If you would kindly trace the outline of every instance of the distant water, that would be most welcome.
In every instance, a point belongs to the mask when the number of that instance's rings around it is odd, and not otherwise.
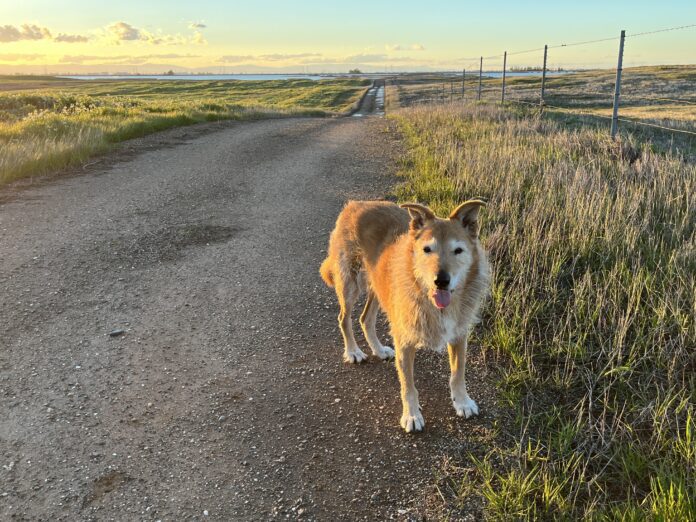
[[[61,78],[84,80],[179,80],[202,81],[237,80],[251,80],[255,81],[264,80],[277,80],[300,79],[319,80],[325,78],[324,76],[314,75],[290,74],[226,74],[214,75],[209,75],[82,75],[58,76]]]

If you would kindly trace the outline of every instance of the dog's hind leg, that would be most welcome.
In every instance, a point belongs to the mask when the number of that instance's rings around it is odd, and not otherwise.
[[[379,306],[374,294],[371,290],[367,290],[367,298],[365,306],[360,318],[360,322],[364,335],[374,355],[383,360],[394,358],[394,350],[390,347],[382,345],[376,333],[376,320]]]
[[[349,363],[359,363],[367,359],[367,356],[358,346],[354,336],[352,322],[352,310],[358,299],[360,291],[357,279],[353,274],[342,274],[339,280],[335,281],[335,286],[340,308],[338,319],[339,325],[344,341],[344,352],[343,359]]]
[[[465,378],[465,371],[467,352],[467,338],[465,337],[449,345],[448,346],[449,357],[451,369],[451,376],[450,380],[451,396],[457,415],[468,418],[479,413],[478,405],[470,397],[467,390]]]

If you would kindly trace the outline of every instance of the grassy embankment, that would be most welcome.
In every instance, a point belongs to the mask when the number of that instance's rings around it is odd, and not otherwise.
[[[483,459],[466,457],[442,471],[443,512],[455,517],[483,497],[487,517],[504,520],[527,519],[696,520],[696,164],[680,151],[690,150],[689,137],[673,143],[670,151],[623,130],[621,141],[612,143],[604,125],[569,125],[561,116],[543,117],[529,107],[458,103],[415,107],[393,111],[409,151],[401,172],[406,179],[398,189],[399,199],[426,202],[443,215],[465,198],[481,195],[490,202],[483,218],[483,236],[495,271],[492,297],[472,342],[506,360],[498,375],[498,399],[511,416],[499,433],[499,444]]]
[[[295,115],[332,115],[348,111],[358,101],[369,81],[349,80],[191,81],[114,80],[93,81],[6,77],[0,79],[3,88],[0,92],[0,185],[24,177],[41,174],[84,162],[90,156],[107,150],[118,142],[172,127],[225,119],[249,119]]]

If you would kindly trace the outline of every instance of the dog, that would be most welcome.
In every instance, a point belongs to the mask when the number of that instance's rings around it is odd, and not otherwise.
[[[400,383],[403,412],[399,423],[406,432],[422,431],[425,425],[414,383],[414,360],[417,349],[431,348],[441,352],[448,348],[451,371],[450,384],[451,396],[457,415],[467,418],[480,412],[477,404],[468,394],[465,378],[467,339],[472,325],[478,321],[479,311],[490,286],[490,270],[485,251],[479,241],[479,212],[486,202],[476,199],[463,202],[445,219],[437,217],[428,207],[413,203],[398,205],[385,201],[349,201],[343,209],[330,236],[327,257],[321,265],[320,274],[327,285],[335,289],[340,308],[338,322],[344,341],[344,360],[349,363],[360,363],[368,357],[357,345],[353,332],[351,311],[363,292],[367,294],[365,307],[360,317],[360,323],[371,352],[381,360],[395,358]],[[395,350],[381,343],[375,329],[379,306],[387,316]]]

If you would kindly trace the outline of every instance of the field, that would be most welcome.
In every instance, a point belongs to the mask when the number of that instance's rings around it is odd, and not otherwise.
[[[696,132],[696,66],[653,66],[627,68],[623,70],[622,91],[620,105],[620,118]],[[564,115],[566,122],[594,122],[608,127],[612,112],[615,75],[614,70],[592,70],[547,77],[544,100],[548,114]],[[393,106],[408,106],[420,103],[461,101],[461,77],[454,81],[440,77],[416,77],[400,80],[389,96]],[[506,100],[524,105],[538,105],[540,100],[540,76],[508,77],[506,81]],[[502,80],[498,78],[483,78],[481,100],[500,102]],[[465,84],[465,100],[473,101],[477,95],[478,75],[468,75]],[[643,136],[655,141],[671,140],[671,134],[655,134],[649,131]],[[642,132],[642,126],[626,121],[621,124],[633,132]]]
[[[248,119],[294,115],[336,115],[350,110],[359,99],[369,82],[360,80],[191,81],[88,81],[25,77],[0,77],[3,88],[0,92],[0,185],[24,177],[38,175],[83,162],[92,155],[108,150],[115,143],[175,126],[225,119]]]
[[[482,460],[465,455],[451,461],[440,472],[441,517],[456,519],[483,499],[488,519],[694,520],[696,511],[696,168],[692,136],[666,136],[659,129],[636,132],[623,126],[619,142],[610,141],[607,122],[597,119],[580,120],[562,110],[543,112],[526,105],[479,102],[416,103],[424,97],[445,102],[441,84],[426,81],[389,87],[388,103],[408,149],[400,171],[405,180],[396,190],[400,200],[427,202],[443,215],[464,199],[478,195],[489,202],[483,221],[483,235],[494,269],[494,283],[482,324],[475,330],[473,342],[495,356],[499,403],[510,413],[508,419],[500,419],[499,441]],[[548,104],[602,114],[609,109],[604,100],[613,80],[609,72],[592,72],[552,79]],[[695,98],[685,85],[694,80],[694,67],[628,72],[638,99]],[[656,115],[640,99],[631,105],[628,95],[625,116],[693,129],[696,105],[665,101]],[[511,80],[511,96],[532,98],[532,79]],[[655,87],[668,79],[672,82],[670,96]]]

